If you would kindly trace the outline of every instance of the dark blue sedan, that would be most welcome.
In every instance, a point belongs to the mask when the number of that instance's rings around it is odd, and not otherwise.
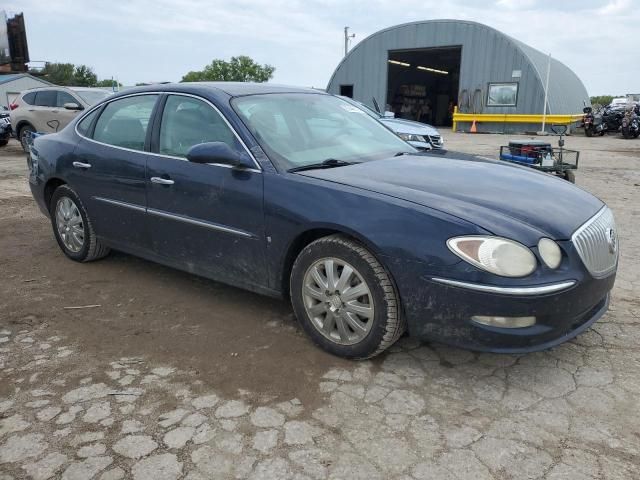
[[[290,298],[298,320],[314,342],[334,354],[351,358],[373,357],[393,344],[403,333],[473,349],[500,352],[526,352],[551,347],[576,336],[598,319],[607,309],[617,267],[618,244],[612,212],[599,199],[564,181],[528,169],[461,154],[419,152],[359,109],[338,98],[313,90],[267,85],[224,83],[198,83],[144,87],[115,95],[87,111],[59,133],[36,138],[30,154],[30,187],[41,210],[50,217],[59,248],[72,260],[84,262],[104,257],[112,248],[259,293]]]

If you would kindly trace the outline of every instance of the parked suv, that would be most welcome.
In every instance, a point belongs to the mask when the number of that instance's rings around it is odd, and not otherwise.
[[[21,93],[17,99],[10,106],[11,111],[10,116],[12,126],[17,137],[20,141],[25,152],[28,152],[28,145],[27,141],[32,132],[54,133],[62,129],[82,110],[95,104],[109,96],[111,92],[96,88],[89,88],[75,87],[69,88],[52,86],[27,90]]]

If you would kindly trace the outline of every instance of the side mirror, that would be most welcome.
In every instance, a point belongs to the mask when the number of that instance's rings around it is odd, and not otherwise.
[[[395,113],[391,111],[385,111],[383,115],[384,118],[395,118]]]
[[[197,144],[190,148],[186,155],[187,160],[194,163],[204,164],[213,163],[228,165],[235,167],[248,166],[244,158],[238,153],[229,147],[229,145],[223,142],[205,142],[207,143]]]
[[[66,103],[62,106],[67,110],[71,110],[76,111],[83,110],[83,107],[77,103],[71,102],[67,103]]]

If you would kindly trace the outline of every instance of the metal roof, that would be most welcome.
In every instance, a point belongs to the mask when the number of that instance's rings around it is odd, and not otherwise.
[[[17,80],[26,77],[43,83],[49,85],[53,85],[47,81],[34,76],[27,73],[18,73],[16,74],[0,74],[0,84],[2,84]]]
[[[465,20],[443,19],[411,22],[387,28],[374,33],[358,43],[338,65],[327,86],[327,92],[339,93],[340,85],[354,85],[354,98],[369,104],[372,97],[382,102],[387,95],[387,63],[389,51],[451,47],[462,47],[459,87],[460,98],[465,91],[470,95],[480,92],[485,104],[482,110],[486,113],[542,113],[544,100],[544,82],[546,75],[548,59],[547,55],[487,25]],[[578,76],[558,60],[552,59],[551,64],[548,103],[548,112],[554,114],[581,113],[584,101],[589,102],[588,93]],[[514,81],[519,84],[517,107],[486,106],[488,84]]]

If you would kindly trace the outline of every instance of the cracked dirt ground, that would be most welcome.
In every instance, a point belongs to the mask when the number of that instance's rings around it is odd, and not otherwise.
[[[271,479],[626,479],[640,478],[640,263],[636,253],[640,245],[640,141],[626,141],[613,137],[597,138],[569,137],[566,146],[583,151],[577,183],[603,198],[615,211],[621,239],[621,263],[609,313],[579,338],[547,352],[520,356],[481,354],[403,339],[387,354],[368,362],[346,362],[318,351],[300,332],[287,305],[120,254],[83,266],[66,260],[58,250],[46,220],[37,211],[25,188],[25,161],[14,144],[0,152],[0,479],[121,479],[152,480],[240,478]],[[507,137],[445,134],[449,148],[491,154]],[[63,308],[92,304],[101,306],[77,311]]]

